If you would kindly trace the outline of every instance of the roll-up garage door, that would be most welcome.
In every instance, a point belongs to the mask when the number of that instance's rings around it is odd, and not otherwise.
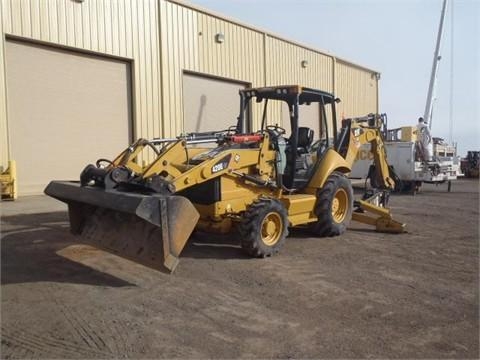
[[[183,78],[184,121],[184,131],[191,132],[216,131],[226,129],[236,124],[240,106],[239,90],[243,89],[247,86],[241,83],[215,79],[192,74],[188,73],[184,73]]]
[[[15,41],[6,41],[8,121],[11,156],[17,163],[19,194],[24,195],[41,193],[46,184],[53,179],[78,179],[83,167],[101,157],[110,159],[124,149],[132,139],[131,90],[130,66],[127,62]]]

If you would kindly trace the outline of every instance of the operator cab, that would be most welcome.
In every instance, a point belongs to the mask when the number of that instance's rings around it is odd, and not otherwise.
[[[277,175],[281,177],[282,185],[288,190],[299,190],[305,187],[310,180],[318,163],[328,148],[333,146],[333,141],[336,137],[337,130],[336,125],[335,103],[340,100],[329,93],[296,85],[246,89],[240,91],[241,107],[237,125],[237,131],[243,133],[248,131],[246,121],[249,117],[249,112],[254,110],[253,102],[263,106],[261,126],[259,132],[268,132],[272,140],[273,145],[278,153],[278,160],[276,165]]]

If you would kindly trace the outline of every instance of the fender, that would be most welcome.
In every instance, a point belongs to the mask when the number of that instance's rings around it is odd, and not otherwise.
[[[325,182],[332,172],[337,171],[343,173],[347,173],[351,172],[351,165],[340,155],[334,150],[330,148],[327,151],[320,162],[308,184],[307,189],[310,189],[315,192],[319,188],[323,187]]]

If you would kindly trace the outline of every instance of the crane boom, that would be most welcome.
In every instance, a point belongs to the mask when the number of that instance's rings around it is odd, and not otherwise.
[[[432,124],[433,102],[434,94],[436,83],[439,64],[441,58],[440,53],[440,49],[443,33],[444,21],[445,19],[448,0],[443,0],[443,3],[441,15],[434,56],[433,59],[431,75],[430,80],[427,97],[424,115],[424,120],[429,123],[429,128],[431,131]]]

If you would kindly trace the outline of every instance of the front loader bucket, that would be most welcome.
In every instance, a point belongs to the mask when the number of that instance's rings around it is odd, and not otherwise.
[[[179,196],[145,195],[136,193],[90,187],[83,187],[77,182],[52,181],[45,189],[46,194],[68,204],[71,232],[76,235],[80,235],[85,243],[104,249],[110,252],[158,270],[168,269],[172,273],[179,262],[178,258],[194,228],[199,218],[199,214],[192,204],[187,198]]]

